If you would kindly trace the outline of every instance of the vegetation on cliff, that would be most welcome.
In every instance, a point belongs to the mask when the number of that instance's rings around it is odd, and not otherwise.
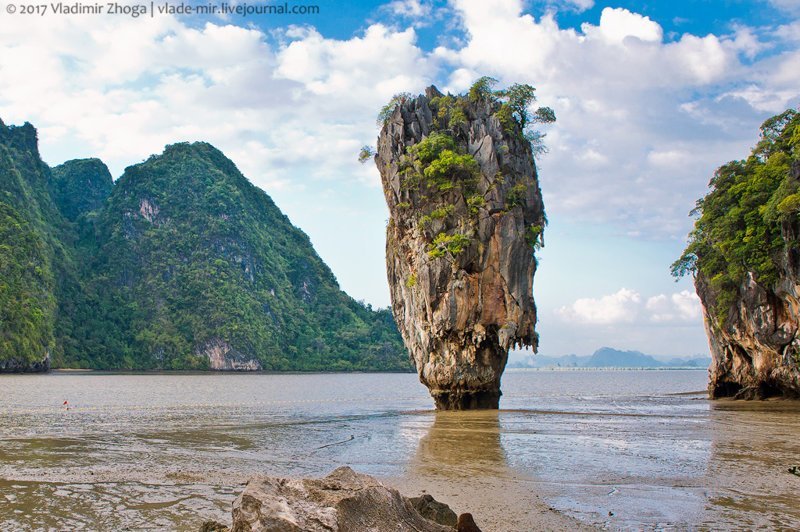
[[[533,126],[556,119],[551,109],[528,110],[534,101],[534,87],[518,84],[497,92],[493,78],[483,77],[464,95],[443,94],[433,86],[418,96],[398,94],[379,112],[378,121],[382,126],[376,150],[365,146],[358,156],[363,161],[375,156],[390,214],[387,230],[387,269],[393,304],[392,311],[423,383],[429,387],[439,409],[498,408],[500,380],[511,346],[537,346],[536,311],[532,295],[532,281],[536,266],[534,252],[542,243],[542,230],[546,222],[533,154],[543,151],[542,137]]]
[[[474,155],[466,152],[471,107],[484,107],[496,118],[505,134],[515,139],[529,144],[534,154],[547,152],[543,140],[545,135],[535,126],[555,122],[555,114],[550,107],[540,107],[531,112],[530,107],[536,100],[534,87],[527,84],[514,84],[505,89],[495,90],[497,79],[485,76],[478,79],[464,95],[438,94],[430,99],[429,105],[432,116],[430,131],[420,142],[408,146],[398,160],[398,170],[401,177],[401,187],[406,193],[408,201],[398,203],[398,208],[413,208],[421,213],[418,226],[425,232],[429,242],[428,253],[431,259],[457,255],[469,246],[481,212],[487,204],[486,195],[491,195],[497,185],[504,184],[506,177],[500,172],[491,177],[492,185],[488,190],[478,191],[478,183],[481,178],[481,169]],[[448,232],[433,232],[431,221],[440,219],[446,226],[448,219],[452,219],[458,202],[464,202],[473,216],[468,227],[462,224]],[[529,180],[514,183],[505,195],[504,211],[523,204],[529,188],[535,184]],[[379,111],[377,123],[384,126],[400,106],[414,97],[408,93],[398,93]],[[542,234],[546,219],[539,223],[533,223],[526,228],[526,237],[532,249],[537,251],[543,244]],[[357,159],[363,163],[375,156],[375,149],[370,146],[363,146]],[[500,148],[508,152],[509,145]]]
[[[710,192],[698,202],[693,214],[698,215],[685,252],[672,266],[672,273],[677,277],[692,273],[702,277],[709,285],[711,300],[706,302],[720,325],[725,321],[747,275],[751,274],[760,285],[772,288],[779,279],[782,257],[788,249],[800,249],[798,240],[786,240],[782,231],[783,224],[797,223],[800,212],[800,182],[791,176],[791,169],[800,156],[800,115],[794,110],[789,110],[768,120],[761,126],[761,138],[747,159],[729,162],[718,169],[709,184]]]
[[[0,369],[18,371],[46,369],[51,357],[57,357],[61,354],[62,339],[69,335],[69,322],[61,318],[59,306],[60,296],[71,292],[75,279],[75,273],[69,245],[73,237],[71,227],[66,224],[49,192],[50,170],[39,158],[36,131],[29,123],[19,127],[7,126],[0,121]]]
[[[410,364],[388,309],[374,311],[341,292],[333,275],[313,249],[307,236],[289,222],[266,193],[249,183],[230,160],[209,144],[176,144],[143,163],[130,167],[115,185],[105,165],[95,159],[72,161],[51,170],[39,159],[33,127],[0,129],[0,369],[29,369],[50,353],[54,366],[106,369],[174,369],[237,368],[275,370],[409,370]]]

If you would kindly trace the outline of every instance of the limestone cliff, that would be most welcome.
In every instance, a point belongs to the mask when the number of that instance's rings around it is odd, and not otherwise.
[[[444,95],[432,86],[423,95],[403,98],[386,118],[378,140],[376,159],[390,213],[386,244],[387,268],[394,316],[419,375],[440,409],[498,408],[501,378],[511,346],[537,347],[536,310],[531,291],[536,264],[533,250],[541,244],[544,209],[531,147],[518,120],[508,120],[507,107],[495,99]]]
[[[737,297],[725,320],[720,323],[719,314],[712,306],[719,294],[701,272],[696,279],[696,289],[704,305],[705,324],[712,356],[710,371],[709,393],[712,398],[729,397],[752,399],[779,395],[800,398],[800,297],[800,251],[795,244],[800,241],[800,223],[795,219],[782,221],[780,228],[781,239],[787,243],[779,257],[780,270],[778,282],[773,285],[760,284],[752,272],[748,272],[744,280],[737,288]],[[796,162],[791,171],[790,180],[800,186],[800,163]]]
[[[695,274],[695,286],[704,308],[704,319],[712,357],[710,369],[709,394],[711,398],[728,397],[750,399],[774,396],[800,397],[800,161],[797,156],[800,145],[800,116],[794,111],[788,111],[767,121],[762,128],[762,138],[748,159],[729,163],[721,167],[711,181],[711,192],[698,203],[699,216],[685,254],[672,266],[678,275],[691,271]]]

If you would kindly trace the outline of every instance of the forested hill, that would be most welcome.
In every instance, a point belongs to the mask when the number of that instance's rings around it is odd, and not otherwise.
[[[104,164],[95,159],[68,162],[51,170],[38,157],[35,129],[29,126],[3,129],[0,210],[0,316],[2,320],[0,362],[7,369],[40,369],[48,352],[53,366],[107,369],[330,370],[408,370],[411,366],[389,310],[375,311],[360,304],[340,290],[333,274],[315,252],[307,236],[291,224],[266,193],[251,184],[220,151],[205,143],[171,145],[161,154],[129,168],[114,185]]]

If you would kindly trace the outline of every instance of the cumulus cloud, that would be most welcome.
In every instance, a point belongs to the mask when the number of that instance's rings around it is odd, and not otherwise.
[[[599,26],[593,26],[587,23],[582,25],[583,32],[588,36],[598,35],[609,42],[622,43],[628,38],[635,38],[647,42],[661,42],[663,35],[662,27],[648,17],[633,13],[623,8],[606,8],[602,11]]]
[[[725,35],[682,35],[676,40],[665,40],[659,23],[627,9],[604,8],[598,21],[584,23],[579,31],[560,27],[550,14],[538,19],[524,12],[521,0],[473,2],[457,0],[453,3],[467,37],[464,46],[437,49],[437,56],[454,68],[447,87],[456,92],[465,89],[476,74],[491,74],[505,83],[519,81],[534,84],[541,103],[553,107],[559,120],[546,136],[551,152],[540,160],[542,186],[550,215],[595,223],[608,223],[629,234],[634,232],[648,238],[683,238],[689,228],[687,213],[702,194],[715,168],[729,160],[743,157],[755,142],[759,125],[765,118],[800,102],[800,51],[766,54],[773,44],[763,39],[794,39],[798,32],[794,26],[785,25],[779,34],[738,26]]]
[[[702,313],[699,298],[695,293],[687,290],[671,294],[659,294],[645,299],[636,291],[624,288],[614,293],[597,298],[581,298],[571,304],[557,309],[556,314],[564,321],[590,325],[651,324],[660,324],[669,325],[699,323]]]
[[[604,325],[619,323],[630,323],[636,320],[637,310],[640,306],[641,298],[640,293],[622,287],[618,292],[598,298],[580,298],[570,305],[558,309],[558,315],[567,320],[572,320],[582,323]]]

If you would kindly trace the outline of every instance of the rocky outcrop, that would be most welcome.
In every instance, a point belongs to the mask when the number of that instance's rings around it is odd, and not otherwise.
[[[425,518],[434,522],[448,526],[455,527],[458,521],[458,515],[447,505],[436,500],[429,494],[425,494],[421,496],[409,499],[416,511]]]
[[[537,267],[533,249],[540,244],[544,220],[544,209],[531,148],[516,122],[500,121],[498,102],[443,95],[433,86],[425,94],[402,101],[383,125],[378,141],[376,160],[390,214],[386,244],[387,268],[394,316],[422,382],[428,387],[439,409],[498,408],[501,378],[511,346],[537,348],[536,310],[532,294],[533,275]]]
[[[228,343],[221,339],[217,338],[213,338],[207,342],[198,350],[197,354],[201,357],[209,359],[209,369],[219,371],[261,371],[262,367],[259,361],[233,349]]]
[[[800,223],[796,221],[782,221],[781,236],[786,243],[779,264],[778,282],[772,286],[762,286],[751,272],[738,288],[738,295],[724,320],[714,310],[720,294],[716,293],[706,277],[698,273],[695,282],[697,292],[703,304],[705,325],[712,356],[710,371],[709,394],[711,398],[730,397],[742,399],[761,399],[773,396],[800,397],[800,250],[794,243],[800,242]],[[800,186],[800,163],[794,163],[789,180]]]
[[[0,373],[44,373],[49,371],[51,362],[49,353],[47,353],[42,360],[27,361],[14,358],[0,360]]]
[[[364,532],[414,531],[419,532],[452,532],[455,528],[426,519],[416,511],[410,500],[404,497],[396,490],[385,486],[370,476],[357,473],[348,467],[340,467],[323,479],[293,479],[261,477],[250,480],[244,491],[234,503],[232,531],[319,532],[355,531]]]

